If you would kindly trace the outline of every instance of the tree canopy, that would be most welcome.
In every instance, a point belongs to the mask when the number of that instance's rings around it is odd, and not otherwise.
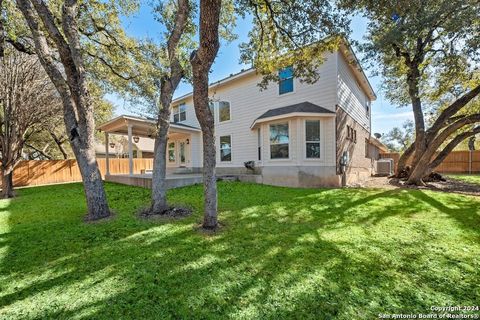
[[[368,60],[376,71],[383,76],[387,97],[393,102],[399,105],[411,105],[415,121],[415,140],[400,158],[398,170],[403,170],[409,158],[412,157],[412,169],[408,176],[408,183],[423,184],[422,178],[431,172],[453,148],[467,138],[479,132],[480,114],[471,107],[478,99],[480,92],[480,84],[478,73],[480,54],[480,2],[473,0],[440,0],[410,1],[406,0],[386,1],[362,0],[358,1],[342,0],[341,4],[344,9],[363,13],[369,20],[366,38],[366,42],[362,47]],[[433,155],[440,150],[438,155],[432,160]]]

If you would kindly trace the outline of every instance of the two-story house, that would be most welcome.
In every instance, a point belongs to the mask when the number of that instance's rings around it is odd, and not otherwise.
[[[325,53],[325,61],[319,69],[320,80],[313,84],[303,83],[292,75],[290,68],[279,71],[280,83],[272,83],[263,91],[258,85],[262,77],[253,69],[248,69],[211,84],[209,88],[211,101],[210,108],[214,115],[217,152],[217,174],[244,174],[253,172],[245,167],[246,162],[254,162],[254,172],[259,176],[262,183],[275,185],[301,187],[338,186],[342,184],[342,172],[346,170],[346,183],[351,184],[371,176],[378,147],[371,135],[371,102],[376,99],[375,93],[350,47],[346,43],[335,52]],[[195,114],[192,93],[174,99],[172,105],[171,126],[168,143],[167,162],[169,170],[174,172],[180,168],[199,173],[202,167],[202,140],[200,126]],[[132,126],[140,126],[143,120],[132,117],[122,117]],[[148,128],[143,133],[148,136]],[[108,124],[115,123],[115,119]]]

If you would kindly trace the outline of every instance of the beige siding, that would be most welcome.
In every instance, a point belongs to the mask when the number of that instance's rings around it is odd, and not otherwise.
[[[346,61],[342,53],[337,53],[338,65],[338,105],[348,113],[351,117],[368,131],[370,131],[370,117],[371,109],[367,115],[366,106],[369,99],[361,88],[356,79],[351,69],[351,67]]]
[[[252,73],[236,80],[210,88],[210,95],[213,100],[231,102],[231,120],[223,123],[218,123],[218,111],[215,115],[217,143],[222,135],[232,135],[232,161],[227,163],[221,163],[218,155],[217,157],[218,167],[242,167],[244,162],[258,159],[257,131],[250,128],[255,119],[268,110],[306,101],[316,104],[333,111],[337,102],[336,88],[337,84],[337,77],[336,54],[328,54],[325,62],[320,69],[320,80],[313,85],[302,83],[296,78],[294,84],[294,92],[282,95],[278,95],[278,84],[272,84],[262,92],[257,85],[261,80],[261,76]],[[335,128],[333,119],[322,119],[322,146],[325,158],[320,161],[304,161],[302,152],[303,142],[297,143],[297,136],[303,139],[303,122],[297,119],[290,119],[291,123],[290,129],[291,133],[291,159],[287,161],[280,160],[268,161],[269,155],[264,153],[268,149],[268,129],[262,130],[264,146],[262,155],[263,165],[273,165],[290,163],[312,165],[335,164]],[[199,127],[198,123],[195,117],[192,97],[177,102],[185,102],[187,106],[187,120],[183,123]],[[201,157],[201,153],[197,156]]]

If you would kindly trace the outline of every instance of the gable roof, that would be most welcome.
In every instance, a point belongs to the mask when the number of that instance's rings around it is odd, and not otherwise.
[[[373,88],[369,80],[360,64],[360,62],[347,39],[343,39],[341,42],[339,47],[336,52],[342,53],[343,57],[345,58],[352,69],[355,76],[359,82],[362,88],[371,100],[376,100],[377,97]],[[229,76],[209,84],[209,90],[217,86],[223,84],[242,78],[248,75],[256,73],[256,69],[252,67],[247,69],[243,69],[239,72],[229,75]],[[172,104],[178,103],[180,101],[193,96],[193,91],[173,99]]]
[[[256,119],[256,120],[292,113],[328,113],[335,114],[331,111],[322,107],[309,102],[303,102],[301,103],[295,104],[283,107],[272,109],[269,110]]]
[[[309,115],[316,116],[326,116],[328,117],[335,116],[335,112],[309,102],[300,103],[268,110],[257,118],[250,127],[253,128],[257,123],[264,122],[288,117],[301,116],[305,116]]]

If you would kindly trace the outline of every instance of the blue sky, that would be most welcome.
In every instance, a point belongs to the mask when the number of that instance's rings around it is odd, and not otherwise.
[[[378,97],[372,106],[372,132],[376,132],[385,133],[395,126],[400,126],[406,119],[413,119],[411,108],[407,107],[398,108],[392,105],[384,96],[381,90],[381,78],[370,76],[369,70],[366,70],[367,75]],[[248,18],[244,20],[237,21],[236,33],[239,39],[227,44],[222,44],[212,70],[210,77],[211,82],[221,79],[248,67],[239,63],[240,52],[239,47],[240,43],[247,41],[248,35],[251,25]],[[150,7],[142,5],[138,13],[124,20],[124,26],[128,34],[140,38],[146,38],[159,39],[161,36],[161,25],[154,20]],[[362,17],[354,17],[352,20],[352,28],[353,32],[351,37],[357,41],[361,41],[366,31],[367,20]],[[120,97],[113,95],[108,95],[107,98],[115,104],[116,108],[115,112],[117,115],[124,114],[135,114],[135,106],[130,106]],[[191,92],[191,86],[186,83],[182,83],[177,90],[175,94],[176,97]],[[359,53],[356,54],[360,57]]]

